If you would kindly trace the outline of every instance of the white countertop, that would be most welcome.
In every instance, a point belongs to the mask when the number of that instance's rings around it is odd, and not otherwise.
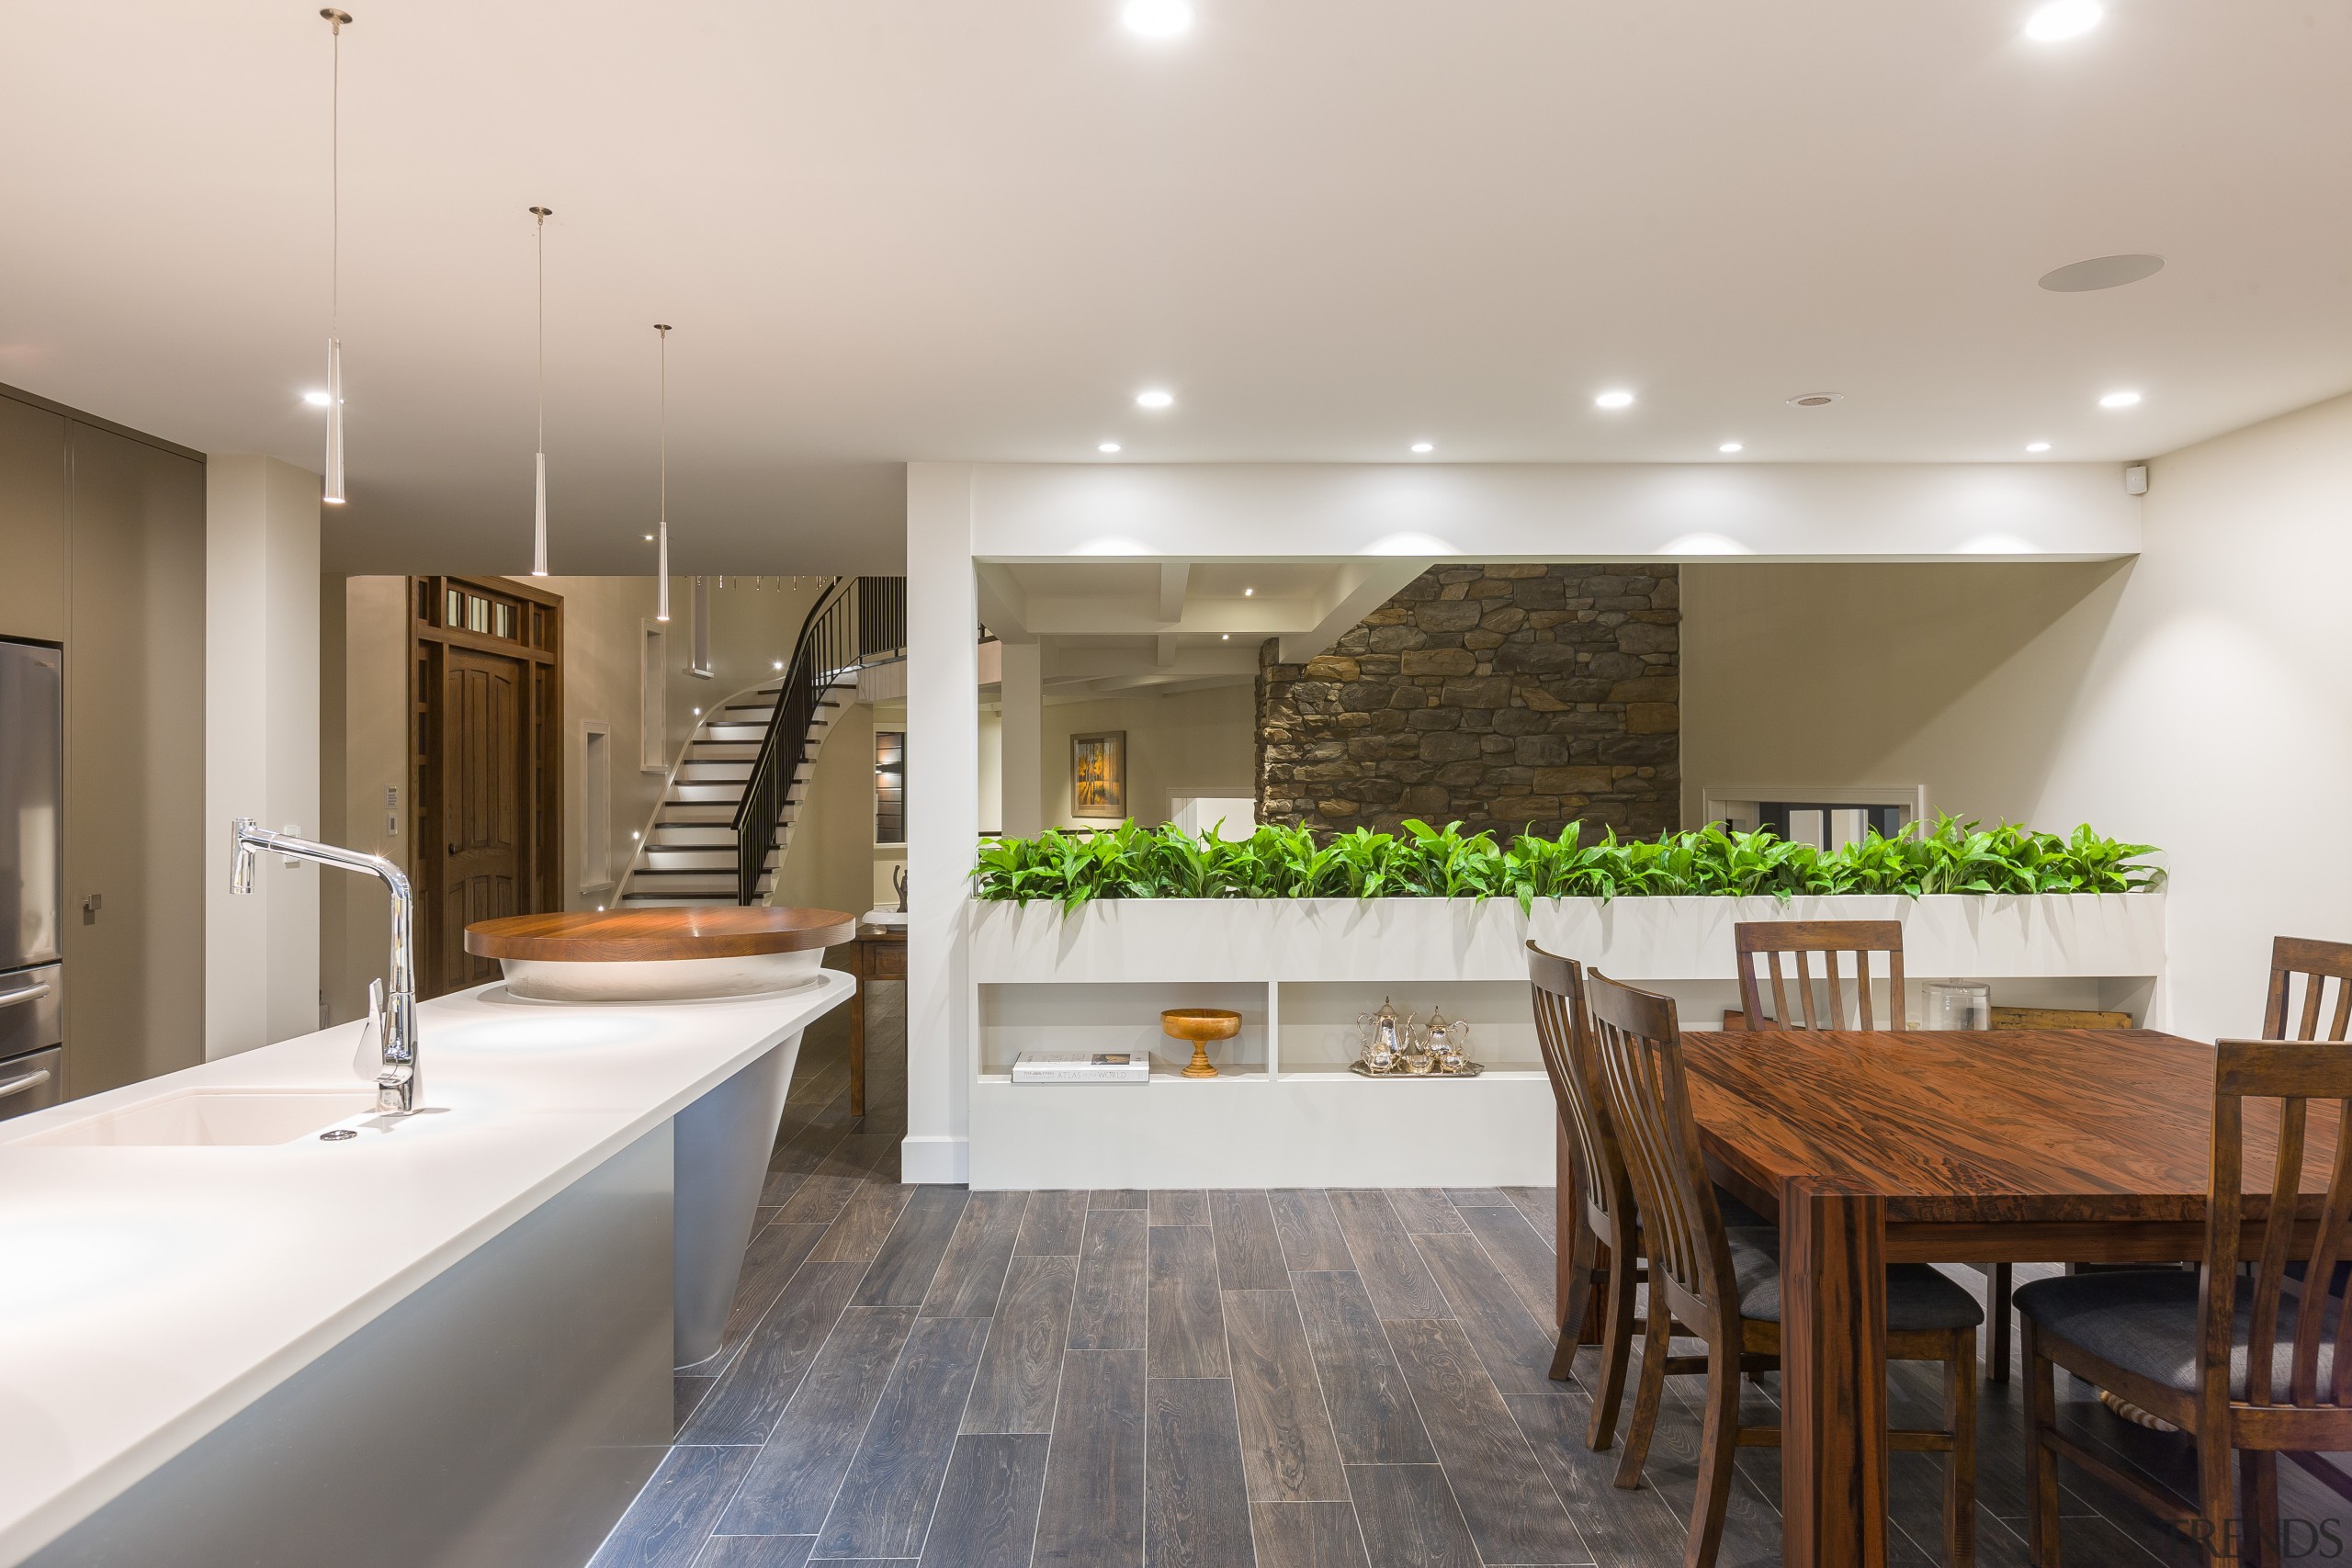
[[[763,997],[652,1005],[558,1006],[517,1000],[497,985],[426,1002],[419,1010],[425,1106],[441,1111],[345,1142],[232,1147],[89,1147],[23,1142],[65,1122],[185,1088],[349,1088],[373,1082],[356,1069],[361,1026],[348,1024],[0,1123],[0,1563],[18,1562],[539,1204],[850,995],[851,977],[828,970],[808,988]]]

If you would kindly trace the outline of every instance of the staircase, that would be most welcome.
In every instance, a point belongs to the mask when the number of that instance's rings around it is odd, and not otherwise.
[[[738,903],[740,845],[734,823],[765,735],[772,724],[779,688],[745,693],[707,715],[684,751],[619,897],[624,908]],[[819,750],[832,723],[855,697],[854,671],[831,686],[815,707],[807,739],[807,752],[786,794],[751,902],[764,902],[789,843]]]
[[[682,752],[650,829],[618,892],[622,907],[752,904],[767,900],[803,809],[820,748],[831,728],[855,696],[859,670],[904,656],[904,579],[839,579],[826,589],[803,623],[787,671],[778,684],[739,693],[706,716]]]

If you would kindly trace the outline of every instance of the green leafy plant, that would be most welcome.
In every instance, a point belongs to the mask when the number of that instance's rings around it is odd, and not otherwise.
[[[1588,844],[1576,822],[1551,840],[1528,831],[1499,847],[1490,834],[1408,819],[1397,835],[1362,828],[1325,838],[1306,828],[1262,826],[1246,839],[1226,840],[1215,830],[1193,836],[1169,824],[1150,830],[1131,822],[1093,833],[1048,829],[1035,838],[984,840],[972,874],[976,897],[999,901],[1053,901],[1072,911],[1097,898],[1514,897],[1525,911],[1539,898],[1680,896],[1777,897],[1841,894],[1957,894],[2125,893],[2154,886],[2163,874],[2146,861],[2154,847],[2105,838],[2083,824],[2066,838],[2005,822],[1990,828],[1946,816],[1886,837],[1873,830],[1859,841],[1827,852],[1762,831],[1735,832],[1717,825],[1648,840],[1620,840],[1612,829]]]

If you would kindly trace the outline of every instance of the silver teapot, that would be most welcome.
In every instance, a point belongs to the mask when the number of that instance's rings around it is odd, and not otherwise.
[[[1359,1014],[1356,1022],[1360,1061],[1368,1071],[1385,1074],[1394,1071],[1409,1048],[1412,1029],[1408,1019],[1401,1019],[1395,1011],[1386,998],[1377,1012]]]

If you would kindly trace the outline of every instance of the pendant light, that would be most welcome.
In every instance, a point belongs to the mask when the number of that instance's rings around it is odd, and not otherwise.
[[[666,340],[671,324],[656,323],[654,329],[660,336],[660,398],[659,404],[660,496],[657,529],[657,621],[667,622],[671,619],[669,601],[670,582],[666,511],[666,469],[667,466],[666,421]]]
[[[345,502],[344,437],[344,400],[341,376],[339,326],[339,48],[341,28],[354,20],[348,13],[333,7],[322,8],[320,15],[331,27],[331,306],[327,374],[327,424],[322,502],[340,505]]]
[[[532,576],[548,577],[547,473],[544,448],[544,224],[553,209],[541,206],[534,206],[528,209],[535,218],[537,242],[537,441],[536,473],[536,502]]]

